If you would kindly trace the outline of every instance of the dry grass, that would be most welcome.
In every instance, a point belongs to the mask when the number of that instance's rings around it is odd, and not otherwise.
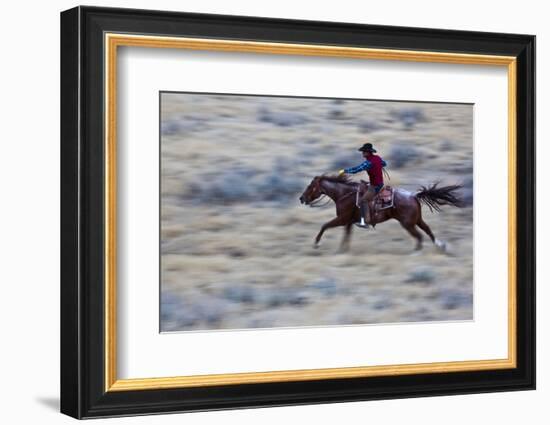
[[[413,252],[414,242],[396,221],[385,222],[371,232],[354,228],[350,253],[337,254],[343,229],[328,230],[319,249],[312,248],[312,242],[322,223],[335,216],[334,205],[316,210],[300,205],[298,198],[313,176],[337,170],[343,164],[356,165],[362,160],[356,148],[368,140],[373,142],[381,155],[388,161],[392,184],[414,190],[420,185],[440,180],[444,183],[459,183],[472,178],[472,107],[467,105],[430,104],[174,94],[162,94],[161,181],[162,329],[166,331],[286,326],[301,326],[472,319],[472,209],[445,207],[441,214],[432,214],[424,208],[424,218],[437,237],[449,242],[450,254],[440,254],[427,238],[423,252]],[[400,164],[392,168],[392,158]]]

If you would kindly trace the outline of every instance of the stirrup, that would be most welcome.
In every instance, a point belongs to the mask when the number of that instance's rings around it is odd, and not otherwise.
[[[368,229],[370,228],[369,224],[366,221],[362,220],[358,222],[353,223],[357,226],[361,228]]]

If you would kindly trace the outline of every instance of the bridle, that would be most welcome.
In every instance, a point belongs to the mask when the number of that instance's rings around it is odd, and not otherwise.
[[[317,208],[322,207],[330,203],[331,199],[329,196],[329,199],[325,202],[321,204],[321,200],[322,202],[326,196],[327,196],[320,184],[320,179],[317,179],[314,189],[318,190],[321,195],[321,196],[310,203],[309,204],[310,207],[315,207]]]

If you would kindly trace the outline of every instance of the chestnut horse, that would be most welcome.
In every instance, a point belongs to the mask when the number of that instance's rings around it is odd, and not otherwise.
[[[458,207],[462,206],[462,202],[455,193],[463,186],[457,185],[438,187],[437,183],[429,187],[422,187],[415,194],[400,188],[394,188],[394,198],[393,207],[376,211],[373,211],[370,224],[375,225],[395,218],[409,234],[416,239],[416,250],[422,249],[422,236],[416,226],[426,233],[438,248],[445,252],[445,243],[435,238],[429,226],[423,221],[421,211],[421,203],[427,205],[431,211],[440,211],[440,206],[447,205]],[[353,181],[346,175],[336,176],[323,176],[315,176],[298,200],[303,204],[313,206],[317,205],[324,194],[334,201],[336,208],[336,217],[322,225],[320,230],[315,239],[314,247],[318,247],[323,233],[329,228],[341,226],[345,226],[344,238],[341,243],[340,250],[345,252],[349,247],[350,236],[353,223],[360,220],[360,212],[356,205],[356,194],[359,184]]]

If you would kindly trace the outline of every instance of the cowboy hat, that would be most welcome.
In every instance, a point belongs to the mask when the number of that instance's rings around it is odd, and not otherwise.
[[[359,151],[366,152],[373,152],[373,153],[377,152],[373,147],[371,143],[365,143],[362,147],[358,149]]]

